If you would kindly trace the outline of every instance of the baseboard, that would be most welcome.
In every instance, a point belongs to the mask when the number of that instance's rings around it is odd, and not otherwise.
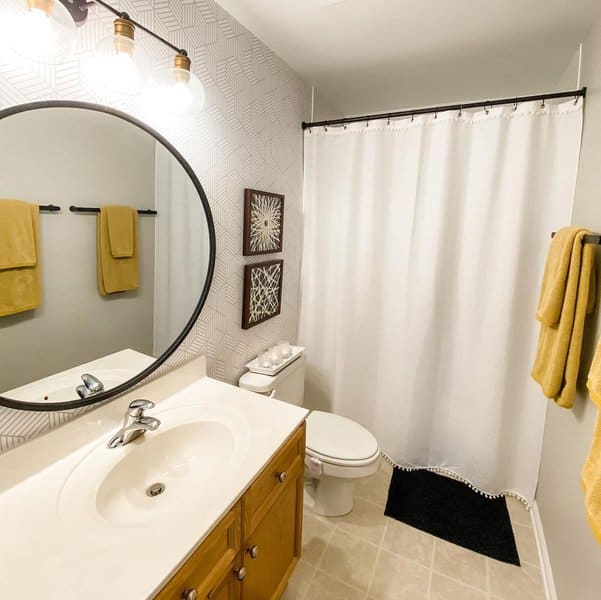
[[[541,566],[541,572],[547,600],[558,600],[557,594],[554,582],[551,565],[539,511],[536,501],[534,501],[530,512],[538,550]]]

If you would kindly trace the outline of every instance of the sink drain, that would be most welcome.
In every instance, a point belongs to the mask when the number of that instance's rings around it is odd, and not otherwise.
[[[159,482],[151,485],[147,488],[146,493],[148,496],[153,497],[157,496],[163,493],[165,489],[165,485],[163,483]]]

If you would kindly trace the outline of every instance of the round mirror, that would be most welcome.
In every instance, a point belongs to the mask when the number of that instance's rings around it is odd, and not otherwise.
[[[101,401],[124,392],[153,372],[173,353],[196,322],[208,294],[215,261],[215,233],[208,199],[190,166],[170,143],[144,124],[118,111],[90,104],[70,102],[44,102],[12,107],[0,112],[0,405],[27,410],[65,410]]]

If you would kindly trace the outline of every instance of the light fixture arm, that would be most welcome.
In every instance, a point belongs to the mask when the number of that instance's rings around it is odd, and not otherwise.
[[[137,29],[141,30],[150,35],[177,53],[186,56],[188,55],[185,49],[179,48],[154,32],[133,19],[126,13],[118,10],[103,0],[60,0],[61,4],[67,9],[77,26],[83,25],[87,19],[90,8],[97,4],[101,6],[119,18],[125,19],[131,22]]]
[[[88,2],[85,0],[73,0],[73,2],[88,7],[93,4],[98,4],[119,18],[125,19],[131,22],[137,29],[141,30],[150,35],[177,53],[187,56],[186,50],[179,48],[154,32],[133,19],[126,13],[116,9],[103,0],[95,0],[92,2]],[[60,0],[63,4],[71,2],[71,0]]]
[[[67,9],[76,25],[77,26],[83,25],[87,19],[88,15],[88,10],[94,3],[87,0],[60,0],[61,4]]]

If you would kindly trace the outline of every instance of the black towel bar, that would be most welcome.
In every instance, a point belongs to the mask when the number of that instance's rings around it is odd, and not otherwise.
[[[47,205],[39,205],[39,211],[42,212],[57,212],[61,211],[61,207],[54,205],[51,204]]]
[[[600,245],[601,245],[601,234],[586,234],[583,239],[583,243],[587,244]],[[551,237],[554,237],[556,232],[552,232]]]
[[[68,208],[71,212],[90,213],[99,213],[101,208],[95,207],[80,207],[72,205]],[[141,209],[136,212],[140,215],[156,215],[159,213],[155,210],[147,209]]]

